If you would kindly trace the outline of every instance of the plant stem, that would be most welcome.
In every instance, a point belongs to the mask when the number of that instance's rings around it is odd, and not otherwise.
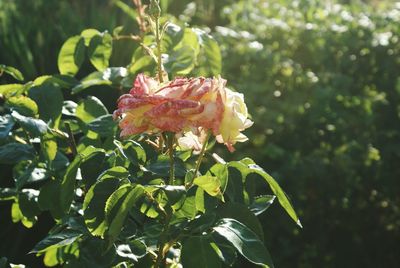
[[[159,17],[157,16],[155,21],[156,27],[156,34],[157,52],[157,62],[158,74],[158,78],[160,83],[163,83],[162,65],[161,54],[161,43],[160,32],[159,21]]]
[[[174,144],[175,138],[174,133],[169,133],[168,135],[167,133],[168,150],[170,161],[170,172],[169,184],[172,185],[174,184],[175,175],[174,158]]]
[[[193,176],[197,177],[197,174],[199,170],[201,164],[207,147],[208,143],[208,141],[211,135],[211,131],[208,131],[206,138],[204,142],[198,159],[196,164],[195,175]]]
[[[74,137],[69,123],[67,122],[66,121],[65,125],[68,135],[68,137],[70,145],[71,150],[73,154],[73,156],[76,156],[78,154],[77,149],[76,143]]]

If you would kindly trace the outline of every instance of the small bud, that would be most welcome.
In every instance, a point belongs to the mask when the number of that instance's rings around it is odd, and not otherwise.
[[[159,0],[151,0],[150,3],[149,10],[148,8],[148,13],[150,16],[151,17],[155,19],[159,18],[161,13],[161,9],[159,4]]]

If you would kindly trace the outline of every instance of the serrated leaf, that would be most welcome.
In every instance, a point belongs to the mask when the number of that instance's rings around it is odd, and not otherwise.
[[[69,245],[76,241],[76,240],[83,235],[79,232],[74,230],[66,230],[59,233],[49,235],[38,243],[35,246],[29,253],[42,253],[51,249],[59,248],[64,246]]]
[[[129,211],[138,199],[143,195],[144,191],[143,186],[139,185],[134,186],[130,184],[126,184],[117,189],[107,200],[105,210],[105,217],[108,228],[106,237],[110,239],[110,241],[114,241],[120,233],[126,217]]]
[[[214,231],[225,239],[234,246],[239,253],[252,263],[265,267],[274,268],[270,255],[268,251],[263,244],[258,238],[256,234],[251,231],[251,230],[241,223],[233,219],[225,218],[217,222],[213,229]]]
[[[83,37],[79,36],[74,36],[66,40],[61,49],[58,56],[58,67],[61,74],[74,76],[78,72],[80,67],[83,62],[84,58],[84,49],[85,51],[84,41]]]
[[[106,230],[105,213],[105,205],[107,200],[114,191],[119,187],[120,179],[112,177],[106,177],[99,181],[92,186],[87,193],[84,200],[83,207],[85,223],[89,231],[95,236],[103,236]]]
[[[77,172],[81,162],[100,152],[104,153],[103,149],[96,148],[92,146],[88,146],[77,156],[75,158],[68,167],[61,183],[61,196],[60,194],[61,201],[61,205],[64,212],[68,212],[72,202],[74,195],[75,185]]]
[[[88,53],[89,53],[89,58],[91,62],[96,69],[100,71],[104,71],[109,65],[109,60],[111,56],[112,52],[112,36],[108,33],[106,32],[100,35],[94,35],[91,39],[90,41]]]

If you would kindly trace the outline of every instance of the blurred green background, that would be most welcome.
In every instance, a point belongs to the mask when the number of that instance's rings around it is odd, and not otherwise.
[[[304,228],[299,230],[278,206],[273,206],[262,217],[266,243],[277,267],[400,267],[400,7],[400,2],[383,1],[251,0],[196,0],[161,0],[164,10],[190,25],[206,29],[219,41],[223,58],[222,76],[228,80],[228,86],[244,93],[255,125],[246,132],[251,141],[237,146],[237,150],[233,155],[220,150],[226,159],[239,159],[245,156],[251,157],[273,175],[287,192],[299,214]],[[28,80],[40,75],[57,73],[57,53],[65,40],[87,28],[111,31],[119,25],[131,25],[132,19],[123,11],[122,4],[107,0],[37,0],[33,1],[15,0],[0,0],[0,63],[19,68]],[[8,207],[1,205],[0,241],[14,235],[19,240],[11,247],[1,242],[0,255],[8,257],[13,262],[36,265],[32,256],[27,258],[21,247],[39,240],[47,231],[45,215],[33,229],[11,227]]]

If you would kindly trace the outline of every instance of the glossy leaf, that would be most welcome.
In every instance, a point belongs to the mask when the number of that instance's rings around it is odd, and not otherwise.
[[[8,74],[15,78],[16,79],[23,82],[24,78],[21,72],[17,69],[13,67],[0,64],[0,77],[3,72]]]
[[[109,60],[111,56],[112,50],[112,37],[109,33],[105,32],[100,35],[96,35],[92,36],[90,43],[88,52],[89,54],[89,58],[94,67],[98,70],[101,71],[105,70],[109,65]]]
[[[275,200],[275,196],[271,195],[263,195],[261,196],[255,197],[252,204],[249,207],[250,211],[254,213],[254,215],[258,216],[259,215],[269,208],[269,207],[273,202]]]
[[[203,268],[205,267],[210,268],[214,268],[221,267],[221,262],[218,256],[210,244],[211,241],[205,236],[194,236],[186,239],[182,242],[181,260],[184,267],[199,268]]]
[[[228,165],[237,168],[241,172],[243,177],[246,177],[250,173],[255,173],[261,176],[269,185],[276,196],[279,202],[293,220],[301,227],[300,221],[289,200],[284,192],[276,181],[266,172],[262,168],[255,164],[251,159],[246,158],[241,161],[230,162]]]
[[[254,233],[247,227],[241,223],[233,219],[225,218],[218,222],[213,228],[213,230],[229,242],[235,247],[237,251],[241,254],[248,260],[253,263],[260,265],[264,267],[274,267],[269,253],[263,244],[258,238],[256,234]]]
[[[15,111],[12,111],[12,116],[17,123],[28,133],[33,137],[38,137],[43,135],[47,133],[48,129],[47,125],[43,120],[37,119],[32,118],[21,115]]]
[[[34,158],[35,156],[35,152],[34,148],[30,145],[18,143],[8,143],[0,147],[0,164],[14,164],[19,162],[23,160],[29,160]]]
[[[193,184],[194,184],[198,186],[207,192],[210,196],[215,196],[223,200],[223,196],[221,192],[221,186],[220,182],[218,178],[210,175],[206,175],[197,177],[193,180]]]
[[[28,97],[24,96],[20,95],[22,96],[18,96],[7,98],[6,103],[7,106],[12,109],[23,115],[28,116],[34,117],[38,112],[38,107],[36,103],[31,99]]]
[[[7,115],[0,116],[0,139],[6,138],[9,134],[15,123],[14,119],[10,116],[12,115],[5,114]]]
[[[107,226],[105,220],[105,205],[107,200],[114,191],[119,187],[120,179],[112,177],[106,177],[94,184],[89,190],[86,195],[83,203],[83,207],[85,223],[89,231],[95,236],[103,236],[106,230]]]
[[[74,76],[78,72],[80,67],[83,62],[84,58],[84,50],[85,48],[84,43],[84,39],[80,36],[73,36],[66,41],[61,48],[58,57],[58,68],[61,74]]]
[[[44,83],[43,85],[37,86],[30,89],[29,93],[29,97],[33,99],[37,103],[39,110],[39,118],[43,120],[48,123],[50,127],[58,128],[59,122],[61,116],[62,109],[63,103],[63,96],[61,91],[59,87],[53,84],[49,83]]]
[[[104,115],[108,114],[108,112],[104,105],[102,103],[98,98],[91,96],[90,96],[79,103],[76,109],[76,117],[80,119],[83,123],[88,123],[101,116]]]
[[[219,75],[221,73],[222,61],[221,53],[218,44],[214,38],[203,31],[199,29],[194,29],[199,39],[200,47],[200,52],[197,59],[198,71],[199,75],[206,76],[206,77]]]
[[[165,60],[164,65],[165,68],[167,72],[173,74],[174,76],[179,75],[186,75],[191,72],[191,71],[194,67],[195,59],[195,52],[193,48],[189,46],[183,46],[172,51]]]
[[[80,232],[72,230],[66,230],[59,233],[49,235],[38,243],[35,246],[29,253],[42,253],[51,249],[53,249],[61,247],[72,244],[75,241],[80,237],[83,235]]]
[[[120,233],[126,217],[129,211],[138,199],[143,195],[144,191],[143,186],[139,185],[134,186],[130,184],[127,184],[122,186],[113,193],[111,195],[107,200],[105,210],[105,218],[108,228],[107,233],[107,237],[112,241],[114,241]]]

